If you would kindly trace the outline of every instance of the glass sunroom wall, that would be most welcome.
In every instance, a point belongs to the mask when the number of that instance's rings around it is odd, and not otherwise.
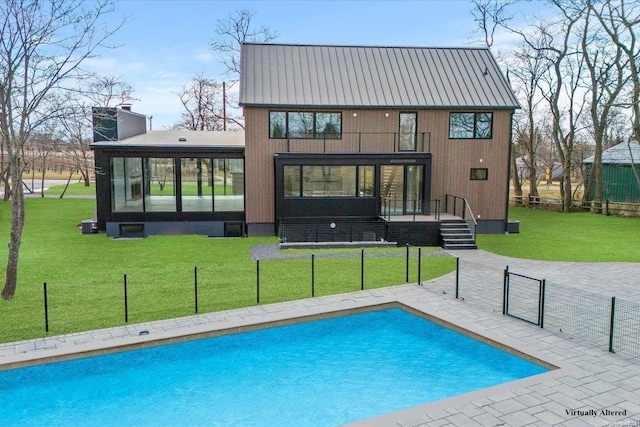
[[[142,158],[131,158],[115,157],[111,159],[111,212],[143,212],[142,189]]]
[[[213,181],[211,164],[213,159],[191,158],[183,158],[181,161],[181,185],[182,211],[187,212],[211,212],[213,209]]]
[[[175,162],[174,158],[144,158],[145,168],[145,212],[176,212],[176,200],[175,191],[176,187]]]
[[[356,166],[303,166],[303,196],[308,197],[352,197],[356,196]]]
[[[213,161],[216,166],[213,178],[214,182],[214,211],[219,212],[225,211],[230,212],[239,212],[244,210],[244,159],[214,159]]]

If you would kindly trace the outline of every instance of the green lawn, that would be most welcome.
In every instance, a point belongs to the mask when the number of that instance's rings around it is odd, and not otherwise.
[[[93,217],[96,201],[89,199],[27,198],[26,203],[26,223],[20,258],[19,281],[15,297],[11,302],[0,300],[0,343],[44,336],[43,282],[47,283],[49,311],[50,335],[74,332],[124,324],[123,275],[127,274],[129,324],[194,314],[194,267],[198,268],[199,313],[256,305],[256,262],[250,259],[250,248],[257,244],[277,244],[276,238],[230,238],[210,239],[203,236],[154,236],[138,240],[114,240],[103,234],[83,235],[78,227],[82,220]],[[260,304],[311,297],[311,259],[265,260],[260,262]],[[360,290],[360,258],[315,259],[315,296]],[[388,258],[365,258],[365,289],[405,283],[405,257]],[[423,257],[421,273],[424,280],[445,274],[455,269],[455,259],[451,257]],[[8,239],[10,204],[0,202],[0,233]],[[410,259],[410,282],[417,282],[417,256]],[[6,263],[7,245],[0,245],[0,262]]]
[[[0,343],[44,336],[43,282],[47,283],[49,309],[50,335],[80,331],[124,324],[123,275],[127,274],[129,322],[135,323],[194,314],[194,267],[198,268],[199,313],[256,305],[256,262],[250,259],[250,248],[257,244],[277,244],[276,238],[241,238],[211,239],[201,236],[154,236],[138,240],[113,240],[102,234],[82,235],[78,227],[82,220],[93,217],[95,201],[88,199],[27,198],[26,203],[26,224],[21,251],[19,281],[15,299],[9,302],[0,300]],[[510,218],[522,221],[519,234],[478,236],[480,249],[515,257],[566,261],[623,261],[640,262],[640,219],[607,217],[585,213],[566,214],[522,208],[510,208]],[[311,259],[287,259],[283,260],[261,260],[260,265],[260,299],[262,304],[311,297]],[[324,253],[334,254],[354,253],[354,258],[315,258],[315,296],[360,290],[360,249],[350,250],[286,251],[299,254]],[[365,289],[405,283],[405,257],[365,258]],[[424,257],[422,262],[422,280],[440,276],[455,269],[454,257]],[[10,204],[0,202],[0,233],[8,239]],[[417,282],[417,251],[412,247],[410,265],[410,282]],[[365,255],[386,252],[405,253],[405,248],[377,249],[365,249]],[[6,245],[0,245],[0,262],[5,265],[7,252]]]
[[[95,187],[95,183],[91,183],[89,187],[85,186],[84,183],[73,182],[69,184],[65,195],[90,195],[95,196],[96,192]],[[45,196],[59,196],[65,188],[65,185],[57,185],[45,190]]]
[[[478,244],[480,248],[495,253],[508,256],[523,258],[545,260],[599,262],[640,262],[640,219],[597,215],[590,213],[572,213],[568,214],[510,206],[509,213],[510,219],[520,221],[520,233],[505,235],[478,235]]]

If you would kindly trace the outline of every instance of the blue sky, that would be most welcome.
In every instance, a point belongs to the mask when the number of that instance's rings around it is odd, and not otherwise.
[[[214,36],[218,19],[225,19],[237,9],[249,9],[255,13],[253,23],[258,26],[264,25],[278,32],[278,43],[410,46],[470,46],[480,37],[470,12],[471,2],[460,0],[396,1],[181,1],[121,0],[116,6],[116,11],[108,17],[115,20],[127,19],[124,26],[110,42],[118,48],[100,51],[100,57],[91,59],[86,66],[103,75],[121,76],[122,80],[132,86],[139,101],[134,102],[133,111],[153,116],[153,129],[162,129],[177,122],[183,108],[176,93],[193,76],[200,74],[222,81],[224,70],[215,54],[208,46]],[[497,42],[496,48],[511,42],[511,37]],[[518,7],[532,7],[531,2]]]

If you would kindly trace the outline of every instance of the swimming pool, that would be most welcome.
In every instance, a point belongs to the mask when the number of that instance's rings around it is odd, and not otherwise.
[[[237,334],[0,372],[0,426],[25,425],[72,426],[81,425],[128,426],[332,426],[367,418],[541,373],[546,369],[397,308],[388,309]]]

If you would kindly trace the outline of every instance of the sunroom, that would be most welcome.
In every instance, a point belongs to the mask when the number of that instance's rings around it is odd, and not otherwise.
[[[95,153],[97,190],[97,229],[106,230],[108,237],[140,237],[157,234],[200,234],[216,237],[245,235],[244,132],[151,131],[118,141],[102,141],[91,144]]]

